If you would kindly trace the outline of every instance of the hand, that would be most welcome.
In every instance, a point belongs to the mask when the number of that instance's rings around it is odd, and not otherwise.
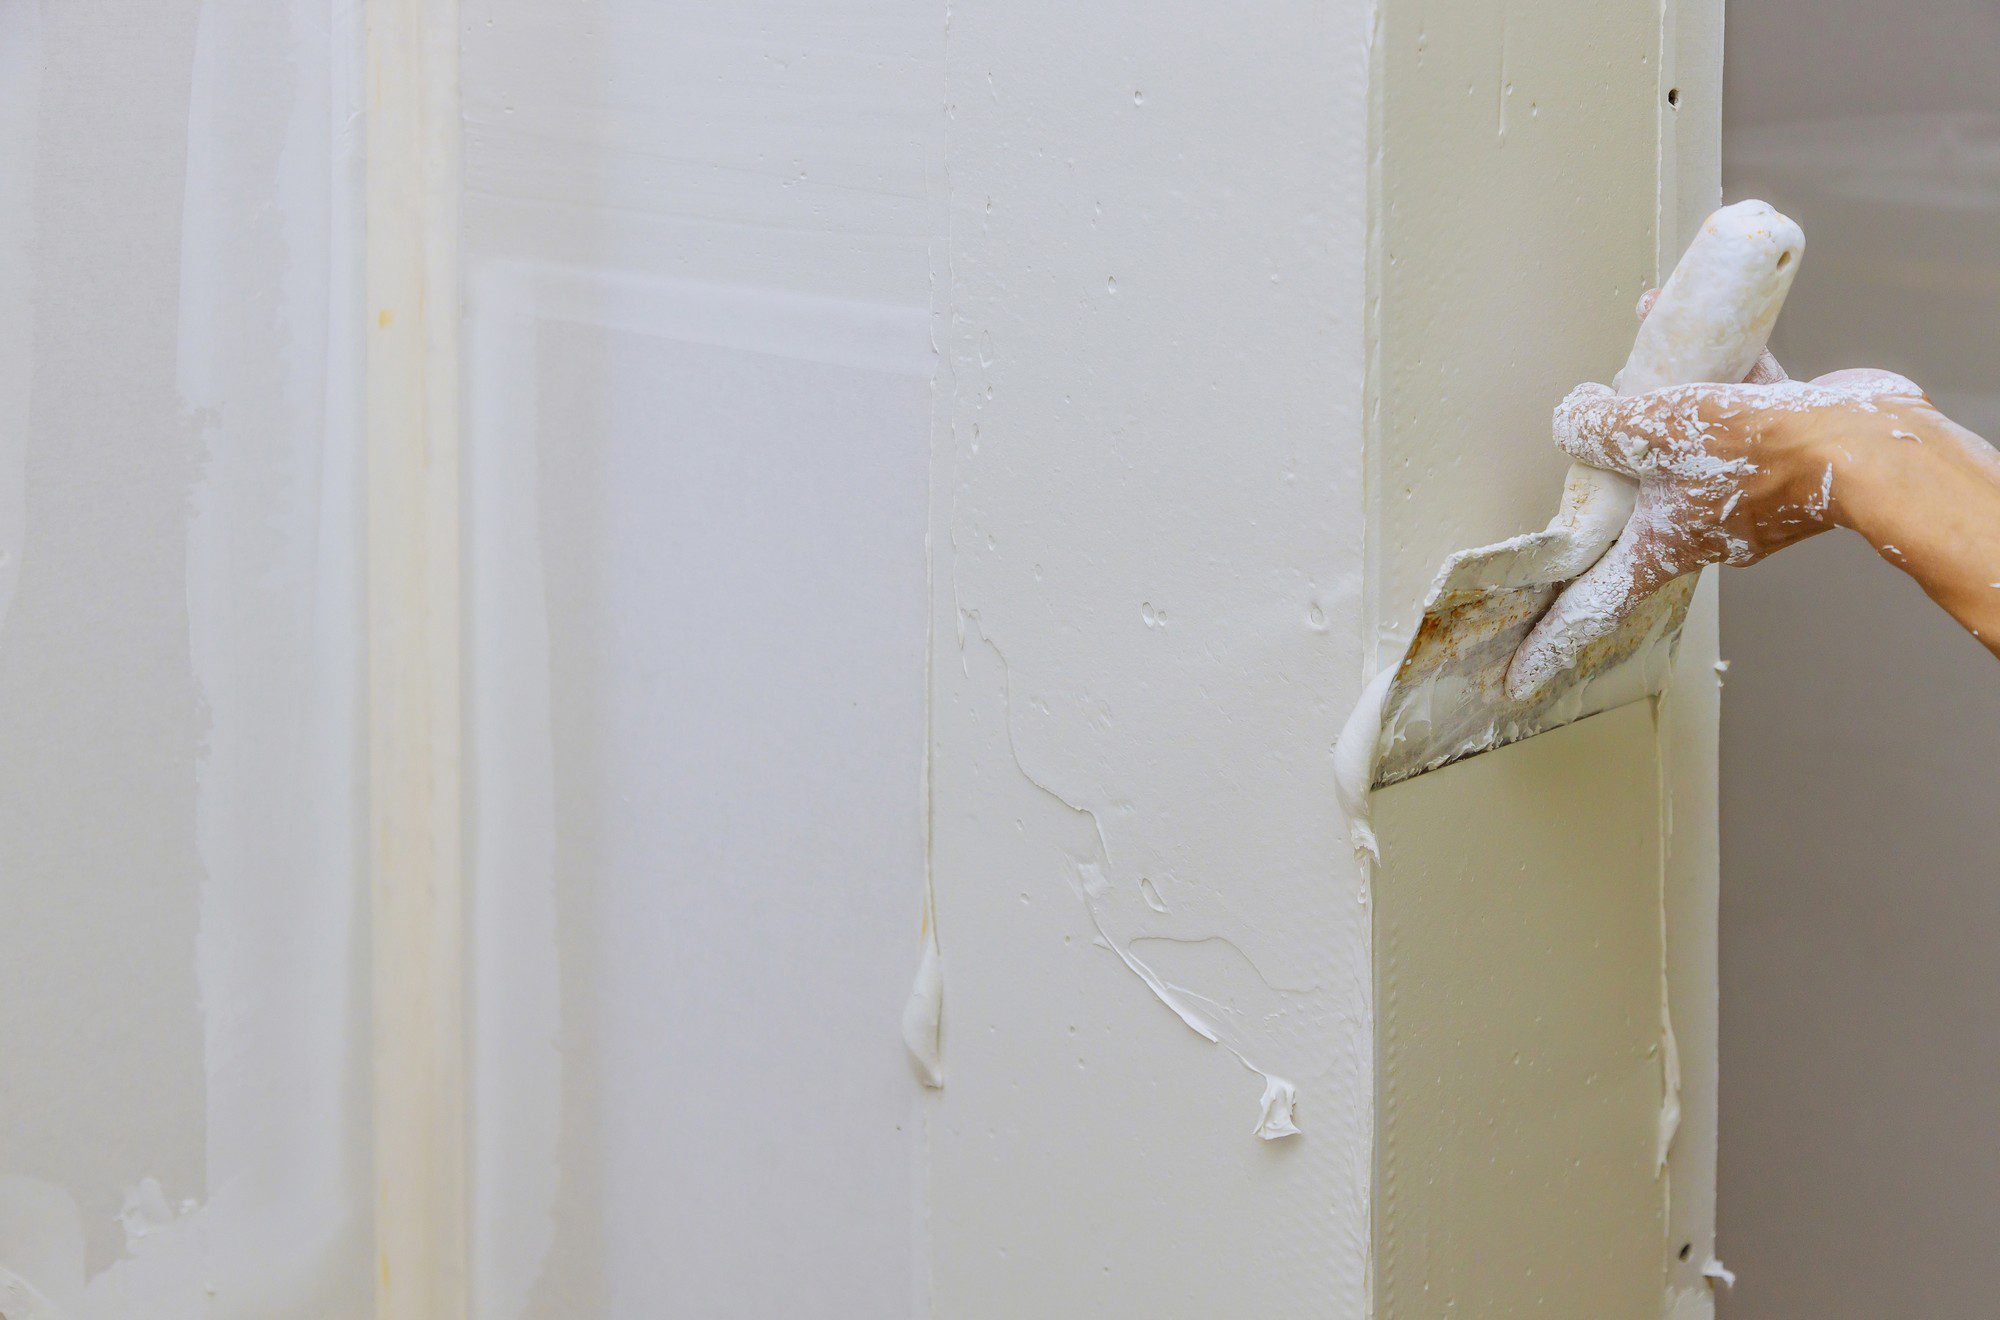
[[[1708,564],[1745,565],[1836,524],[1841,510],[1836,473],[1853,446],[1877,434],[1898,434],[1899,420],[1914,428],[1919,413],[1936,414],[1916,385],[1890,372],[1842,371],[1807,383],[1789,381],[1768,354],[1744,385],[1688,385],[1621,399],[1604,385],[1580,385],[1554,412],[1557,445],[1578,462],[1632,476],[1640,486],[1635,512],[1619,539],[1597,564],[1568,586],[1518,650],[1508,674],[1509,694],[1524,699],[1576,660],[1583,648],[1611,632],[1661,586]]]

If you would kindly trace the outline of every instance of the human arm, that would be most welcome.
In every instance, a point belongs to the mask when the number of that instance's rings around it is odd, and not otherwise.
[[[1802,382],[1779,380],[1733,386],[1694,385],[1620,399],[1603,386],[1580,386],[1555,410],[1556,442],[1577,461],[1631,475],[1641,486],[1635,512],[1619,540],[1594,567],[1568,586],[1514,656],[1507,686],[1516,697],[1532,694],[1666,582],[1711,563],[1745,565],[1834,526],[1853,528],[1999,656],[2000,650],[2000,453],[1938,411],[1912,382],[1887,372],[1853,371]]]

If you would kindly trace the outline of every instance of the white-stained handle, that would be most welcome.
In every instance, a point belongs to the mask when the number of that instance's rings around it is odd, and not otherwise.
[[[1803,254],[1800,226],[1761,201],[1745,201],[1718,210],[1707,219],[1665,283],[1615,381],[1617,392],[1628,395],[1679,384],[1741,382],[1763,351]],[[1637,498],[1637,484],[1617,474],[1573,464],[1567,477],[1561,509],[1544,530],[1450,556],[1433,582],[1426,610],[1442,601],[1455,608],[1455,593],[1553,585],[1583,574],[1615,542],[1631,516]],[[1378,770],[1382,729],[1411,699],[1397,689],[1398,665],[1377,673],[1343,728],[1335,750],[1336,789],[1358,856],[1375,856],[1368,797]],[[1491,746],[1494,727],[1490,711],[1471,728],[1485,728],[1460,750]],[[1432,672],[1420,697],[1423,725],[1435,724],[1428,685],[1437,679]]]
[[[1629,395],[1680,384],[1740,382],[1761,356],[1799,265],[1805,241],[1799,225],[1762,201],[1747,200],[1719,209],[1708,218],[1671,273],[1637,335],[1628,360],[1612,382],[1618,394]],[[1561,510],[1549,528],[1565,533],[1568,544],[1551,568],[1558,579],[1574,578],[1595,563],[1623,530],[1636,502],[1637,485],[1627,477],[1577,464],[1568,471]]]

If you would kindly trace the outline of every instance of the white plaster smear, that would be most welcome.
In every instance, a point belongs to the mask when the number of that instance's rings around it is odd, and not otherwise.
[[[141,1176],[124,1191],[122,1255],[95,1273],[86,1272],[86,1228],[71,1190],[34,1177],[0,1177],[0,1310],[11,1320],[308,1320],[358,1305],[370,1286],[365,1237],[368,1173],[352,1066],[358,1056],[350,922],[359,889],[354,771],[358,722],[357,283],[358,10],[246,0],[206,0],[199,13],[191,85],[179,270],[178,387],[208,451],[188,534],[189,647],[211,721],[196,786],[197,836],[206,873],[196,959],[205,1028],[207,1200],[173,1199],[155,1178]],[[20,464],[29,344],[18,327],[0,347],[0,616],[14,582],[20,533]],[[33,91],[35,4],[0,7],[0,138],[9,153],[38,144],[38,128],[21,104]],[[0,293],[15,307],[24,292],[34,169],[13,170],[0,211]]]
[[[941,1035],[943,984],[942,958],[933,920],[927,910],[918,971],[903,1012],[901,1025],[904,1043],[924,1085],[940,1089],[944,1083]]]
[[[1323,986],[1313,981],[1273,980],[1244,947],[1255,948],[1269,962],[1277,951],[1252,928],[1240,944],[1241,919],[1231,917],[1222,895],[1206,884],[1184,895],[1183,905],[1208,917],[1198,928],[1154,905],[1161,883],[1145,876],[1133,855],[1156,846],[1152,841],[1121,834],[1132,812],[1112,766],[1093,767],[1075,752],[1061,753],[1049,742],[1050,720],[1057,717],[1047,696],[1025,691],[1001,648],[987,636],[977,611],[960,609],[960,645],[982,647],[1003,667],[1008,746],[1023,778],[1087,824],[1090,844],[1070,850],[1067,880],[1088,913],[1100,946],[1108,950],[1195,1034],[1226,1049],[1263,1082],[1251,1133],[1271,1141],[1300,1133],[1295,1117],[1300,1070],[1317,1071],[1310,1040],[1301,1039],[1300,1030],[1321,1008]],[[1084,717],[1101,728],[1111,721],[1108,708],[1099,704]]]

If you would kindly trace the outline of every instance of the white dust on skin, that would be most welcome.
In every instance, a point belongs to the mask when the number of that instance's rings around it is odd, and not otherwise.
[[[1673,579],[1712,564],[1739,566],[1753,563],[1773,548],[1828,525],[1834,498],[1834,469],[1829,463],[1800,499],[1760,500],[1780,476],[1756,461],[1755,435],[1785,415],[1829,410],[1876,414],[1892,399],[1921,396],[1915,384],[1887,372],[1843,372],[1811,382],[1676,386],[1624,401],[1602,384],[1579,385],[1555,410],[1555,442],[1575,460],[1619,472],[1638,482],[1639,495],[1631,518],[1616,544],[1589,572],[1567,587],[1522,647],[1509,678],[1510,693],[1532,693],[1575,663],[1584,648],[1611,632],[1650,594]]]

